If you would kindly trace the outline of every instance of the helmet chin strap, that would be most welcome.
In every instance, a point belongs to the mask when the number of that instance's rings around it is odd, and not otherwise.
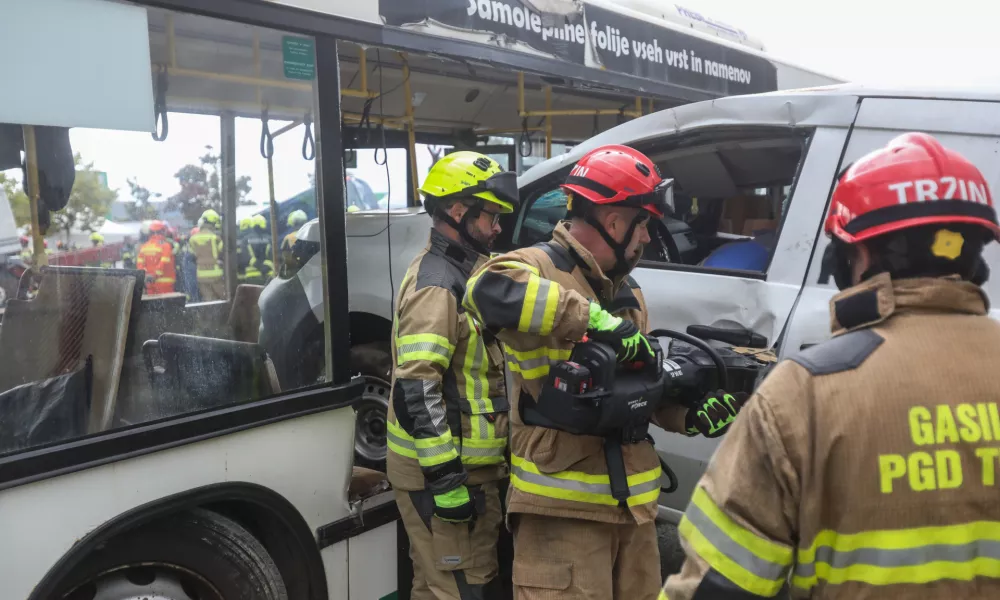
[[[489,249],[482,243],[477,240],[469,233],[468,228],[469,223],[479,217],[483,208],[478,205],[469,206],[467,210],[460,221],[456,221],[446,212],[436,205],[434,208],[434,216],[440,219],[457,231],[465,244],[471,249],[481,255],[489,257],[490,253]]]
[[[631,271],[631,266],[626,256],[626,252],[635,230],[644,217],[641,212],[633,219],[627,231],[623,242],[619,243],[610,235],[604,227],[593,215],[593,211],[588,211],[584,218],[585,222],[595,229],[601,236],[609,247],[613,250],[616,260],[615,265],[604,273],[610,280],[620,276],[626,275]]]

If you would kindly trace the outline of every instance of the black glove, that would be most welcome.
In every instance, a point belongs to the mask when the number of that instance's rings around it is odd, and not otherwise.
[[[724,434],[729,427],[735,420],[736,416],[748,399],[748,395],[742,392],[729,394],[722,390],[718,390],[709,394],[697,405],[688,410],[685,421],[686,435],[693,436],[700,434],[710,438],[718,437]]]
[[[452,522],[466,522],[471,520],[475,513],[474,506],[468,489],[464,484],[456,488],[445,493],[434,495],[434,514],[443,521]]]
[[[614,316],[604,310],[596,303],[591,303],[588,334],[593,340],[613,346],[619,363],[642,363],[647,364],[654,360],[654,354],[648,341],[639,331],[636,325],[632,321]]]

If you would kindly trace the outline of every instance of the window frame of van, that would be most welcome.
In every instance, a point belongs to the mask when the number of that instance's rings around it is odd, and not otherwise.
[[[217,0],[199,3],[169,0],[137,1],[136,5],[308,35],[315,40],[317,90],[314,96],[317,118],[316,187],[318,216],[322,223],[322,241],[326,274],[326,325],[330,340],[343,340],[339,343],[327,343],[326,362],[329,381],[312,386],[285,391],[266,399],[201,410],[109,430],[0,455],[0,491],[110,463],[282,421],[353,405],[361,396],[363,381],[351,379],[348,293],[343,292],[343,282],[347,280],[347,255],[345,181],[346,170],[342,161],[343,141],[340,118],[341,105],[337,38],[315,29],[313,16],[278,5],[266,12],[274,16],[263,21],[251,3]]]
[[[761,271],[722,268],[664,262],[647,259],[641,259],[635,268],[708,274],[766,281],[775,255],[773,250],[769,255],[765,269]],[[535,202],[544,195],[558,188],[564,176],[559,176],[560,173],[568,173],[573,164],[568,164],[563,168],[533,183],[530,194],[525,199],[519,215],[510,221],[511,232],[509,238],[501,232],[501,238],[511,251],[526,247],[523,243],[513,243],[513,237],[519,230]],[[786,204],[789,205],[794,200],[798,182],[814,136],[815,128],[797,128],[802,138],[801,150],[790,185],[784,187],[788,188]],[[779,241],[787,218],[788,210],[783,210],[775,233],[775,239]],[[703,131],[725,131],[728,126],[712,126]]]

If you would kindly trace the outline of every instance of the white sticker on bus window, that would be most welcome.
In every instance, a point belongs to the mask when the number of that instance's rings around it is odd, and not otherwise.
[[[33,0],[27,1],[4,1],[0,26],[0,56],[5,57],[4,80],[6,92],[0,106],[0,123],[142,131],[153,131],[154,116],[147,9],[105,0]]]

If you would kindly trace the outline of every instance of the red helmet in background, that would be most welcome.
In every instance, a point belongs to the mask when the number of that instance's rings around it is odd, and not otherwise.
[[[892,139],[887,146],[867,154],[850,165],[840,176],[832,197],[831,206],[824,228],[826,233],[846,243],[851,244],[891,232],[929,224],[966,223],[980,225],[990,231],[994,238],[1000,238],[993,198],[987,182],[978,168],[959,153],[945,148],[933,136],[923,133],[908,133]]]
[[[167,226],[163,222],[158,220],[153,220],[149,225],[149,230],[151,234],[162,235],[167,232]]]
[[[566,191],[580,196],[597,205],[620,205],[641,208],[660,218],[673,207],[669,205],[667,193],[674,180],[664,180],[653,162],[644,154],[630,147],[619,145],[606,145],[591,151],[578,161],[561,187]]]

